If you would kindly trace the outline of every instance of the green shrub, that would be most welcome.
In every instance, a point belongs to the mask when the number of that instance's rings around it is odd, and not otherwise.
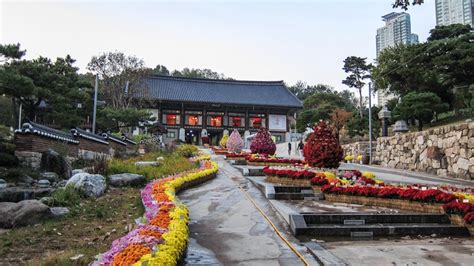
[[[197,167],[197,164],[191,162],[184,157],[176,153],[171,154],[161,153],[150,153],[141,157],[137,157],[131,158],[127,160],[113,159],[108,161],[106,173],[108,175],[124,173],[133,173],[143,175],[149,179],[155,179],[175,173],[188,170]],[[162,156],[165,158],[161,161],[159,166],[136,166],[133,164],[137,161],[155,161],[157,157]]]
[[[16,147],[14,144],[5,142],[5,143],[0,142],[0,152],[9,154],[13,155],[15,151]]]
[[[185,144],[178,146],[176,150],[176,153],[180,155],[189,158],[198,155],[198,151],[199,151],[197,147],[193,145],[188,144]]]
[[[17,166],[19,163],[19,161],[17,157],[13,155],[6,153],[0,153],[0,166],[11,167]]]
[[[51,196],[52,198],[52,206],[63,206],[67,207],[74,206],[80,203],[80,202],[83,197],[83,193],[79,190],[77,189],[73,186],[67,186],[63,188],[61,188],[53,192]]]

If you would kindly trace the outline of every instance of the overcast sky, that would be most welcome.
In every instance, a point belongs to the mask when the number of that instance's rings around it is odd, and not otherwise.
[[[284,1],[51,1],[1,1],[1,43],[20,43],[27,51],[27,59],[41,55],[53,58],[69,54],[76,59],[81,72],[86,72],[85,67],[93,55],[116,50],[142,58],[149,68],[161,63],[170,69],[195,68],[208,68],[236,79],[253,80],[283,80],[289,84],[301,80],[311,84],[321,83],[330,85],[339,90],[347,88],[340,82],[346,76],[342,68],[344,58],[351,55],[368,57],[371,62],[375,56],[375,39],[376,29],[384,25],[381,16],[397,10],[391,8],[392,0],[344,0]],[[424,5],[411,8],[412,31],[420,35],[420,41],[425,41],[429,32],[435,25],[435,15],[434,0],[427,0]]]

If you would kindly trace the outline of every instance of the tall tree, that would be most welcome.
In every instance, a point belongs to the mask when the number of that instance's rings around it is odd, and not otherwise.
[[[80,90],[83,85],[77,73],[77,68],[73,66],[75,60],[68,55],[64,58],[58,58],[53,63],[49,58],[42,57],[32,60],[25,60],[20,59],[24,53],[19,49],[19,45],[9,46],[8,52],[1,54],[6,58],[10,58],[0,68],[0,94],[5,94],[13,98],[16,104],[22,103],[26,115],[30,120],[34,120],[38,115],[44,115],[38,112],[40,105],[47,106],[49,111],[44,116],[51,122],[64,127],[68,127],[82,120],[82,111],[77,109],[78,103],[82,103],[86,100],[87,94]],[[12,54],[10,49],[16,50]]]
[[[453,25],[440,26],[436,26],[434,29],[430,30],[430,35],[427,40],[430,42],[432,41],[445,39],[450,38],[454,38],[468,33],[472,30],[471,25],[457,24],[451,24]]]
[[[366,83],[363,81],[371,77],[369,72],[373,65],[365,63],[367,58],[363,58],[354,56],[349,56],[344,61],[344,65],[343,70],[350,75],[341,82],[351,88],[356,88],[359,92],[359,111],[360,117],[363,117],[363,103],[362,90]]]
[[[288,88],[296,97],[302,101],[303,101],[310,96],[315,94],[318,93],[329,92],[334,90],[331,86],[322,84],[311,85],[307,85],[305,82],[299,81],[295,84],[296,85],[290,86]]]
[[[100,88],[103,92],[106,101],[109,106],[116,108],[127,108],[131,107],[132,102],[136,99],[135,95],[146,93],[146,85],[143,81],[143,77],[148,73],[148,69],[145,68],[144,61],[134,56],[128,56],[121,52],[108,52],[98,56],[93,56],[91,60],[87,65],[87,69],[98,75],[100,79]]]

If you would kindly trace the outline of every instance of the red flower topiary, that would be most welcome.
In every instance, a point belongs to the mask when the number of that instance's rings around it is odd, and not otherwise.
[[[271,155],[275,154],[276,148],[276,146],[269,133],[268,129],[264,128],[260,128],[252,142],[250,146],[251,151],[252,153],[267,154]]]
[[[333,131],[326,122],[320,121],[314,128],[314,132],[309,136],[307,141],[304,147],[304,156],[307,163],[312,166],[322,168],[338,168],[343,158],[343,151]]]

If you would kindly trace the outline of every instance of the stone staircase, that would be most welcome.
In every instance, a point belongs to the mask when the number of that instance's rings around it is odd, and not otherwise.
[[[419,235],[456,236],[470,236],[467,228],[451,224],[449,219],[446,215],[440,214],[427,214],[423,213],[405,214],[401,213],[393,214],[361,213],[300,213],[300,214],[290,214],[290,228],[295,236],[307,235],[308,236],[331,237],[370,238],[377,236],[396,236]]]

